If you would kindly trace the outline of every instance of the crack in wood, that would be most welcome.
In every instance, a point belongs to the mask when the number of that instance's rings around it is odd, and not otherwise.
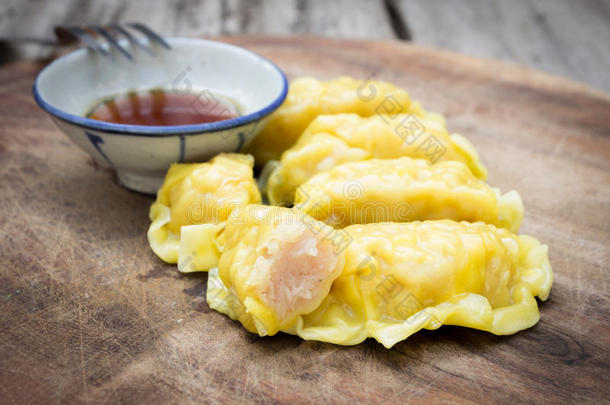
[[[402,40],[411,41],[412,37],[409,27],[393,0],[384,0],[384,4],[389,20],[391,27],[395,34],[397,38]]]

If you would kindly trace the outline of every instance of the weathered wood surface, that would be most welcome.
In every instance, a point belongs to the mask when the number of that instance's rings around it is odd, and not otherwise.
[[[0,402],[20,404],[52,402],[132,403],[241,402],[352,403],[356,402],[419,403],[479,402],[600,403],[610,399],[610,301],[608,289],[610,250],[610,98],[569,81],[504,64],[420,48],[396,42],[359,42],[309,38],[291,39],[253,37],[228,39],[261,53],[277,62],[292,77],[305,74],[328,78],[341,74],[378,77],[403,85],[428,108],[446,114],[450,129],[464,133],[474,142],[490,172],[490,183],[504,190],[518,189],[527,207],[522,232],[533,234],[549,245],[555,280],[550,299],[541,305],[541,321],[533,328],[505,338],[465,328],[449,327],[418,333],[388,351],[372,340],[351,348],[306,341],[287,335],[259,339],[228,318],[209,309],[204,299],[206,274],[185,276],[159,261],[146,244],[150,198],[120,188],[111,172],[98,168],[59,131],[33,101],[29,91],[38,66],[27,61],[0,68]]]
[[[355,0],[262,0],[250,1],[228,0],[154,1],[146,0],[115,0],[93,1],[69,0],[4,0],[0,6],[0,38],[16,37],[53,38],[53,26],[57,24],[96,24],[118,21],[138,20],[146,23],[164,35],[197,36],[247,34],[307,34],[339,38],[384,39],[405,39],[418,44],[448,49],[472,55],[503,59],[575,79],[610,92],[610,0]],[[0,48],[0,61],[22,57],[48,57],[53,54],[53,48],[23,45]]]

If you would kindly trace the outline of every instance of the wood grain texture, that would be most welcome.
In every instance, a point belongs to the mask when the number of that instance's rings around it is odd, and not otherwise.
[[[230,0],[185,0],[173,2],[140,0],[108,0],[101,2],[94,2],[75,0],[57,0],[51,3],[34,0],[7,0],[0,8],[0,37],[35,37],[50,38],[53,34],[53,26],[57,24],[101,24],[109,22],[138,20],[144,22],[164,35],[183,35],[190,36],[254,33],[263,34],[300,34],[307,33],[334,37],[375,38],[394,38],[384,0],[339,0],[330,2],[326,0],[254,0],[250,1]]]
[[[88,156],[76,148],[35,104],[29,92],[39,65],[24,62],[0,68],[0,398],[2,403],[81,402],[104,403],[164,402],[347,403],[359,402],[418,403],[480,402],[597,403],[610,399],[610,300],[608,288],[610,248],[610,97],[565,80],[506,64],[424,49],[392,41],[364,42],[306,38],[224,38],[270,57],[292,77],[308,74],[327,79],[342,74],[390,80],[406,88],[428,108],[446,114],[450,129],[464,134],[475,143],[490,173],[490,183],[504,190],[516,189],[522,194],[526,209],[522,232],[533,234],[549,245],[556,280],[549,300],[541,305],[541,320],[534,328],[504,338],[469,329],[445,326],[436,331],[422,331],[388,351],[372,340],[350,348],[305,341],[286,335],[258,339],[225,316],[210,310],[204,300],[206,274],[185,276],[159,261],[148,247],[145,234],[148,224],[147,212],[152,199],[120,188],[112,172],[96,167]]]
[[[6,4],[0,5],[0,38],[23,38],[54,39],[53,29],[54,25],[95,24],[125,21],[139,21],[144,22],[161,34],[167,36],[201,36],[247,34],[308,34],[332,37],[353,38],[386,39],[395,37],[383,0],[343,0],[330,2],[326,0],[190,0],[186,1],[108,0],[98,2],[74,0],[56,0],[52,2],[42,2],[38,0],[6,0]],[[12,57],[33,58],[47,58],[55,55],[62,50],[47,46],[17,43],[16,51],[21,53]]]
[[[493,1],[483,0],[390,0],[395,2],[412,34],[412,40],[418,44],[437,47],[476,56],[497,58],[518,63],[548,72],[574,78],[610,92],[610,76],[606,73],[610,65],[610,0],[588,0],[570,1],[542,0]]]
[[[336,38],[387,39],[406,39],[418,44],[452,50],[476,56],[497,58],[573,78],[603,90],[610,91],[610,46],[610,0],[367,0],[184,0],[172,1],[124,0],[87,1],[79,0],[55,0],[51,2],[36,0],[4,0],[0,5],[0,38],[23,37],[49,40],[53,38],[53,26],[59,24],[100,24],[118,21],[142,21],[165,36],[200,36],[246,34],[317,35]],[[58,53],[55,48],[14,43],[0,48],[0,61],[22,58],[48,58]]]

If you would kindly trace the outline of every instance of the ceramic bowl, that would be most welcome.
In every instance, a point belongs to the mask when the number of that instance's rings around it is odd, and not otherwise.
[[[268,60],[252,52],[236,46],[216,41],[184,38],[167,38],[171,51],[161,47],[154,47],[152,55],[138,48],[129,48],[134,57],[132,61],[117,53],[112,60],[87,49],[79,49],[55,60],[38,74],[33,89],[34,99],[52,118],[60,129],[100,164],[116,169],[119,181],[129,189],[153,194],[160,186],[166,171],[173,162],[203,162],[221,152],[240,152],[264,126],[267,116],[281,105],[287,94],[287,80],[281,70]],[[90,119],[85,116],[101,100],[132,91],[145,91],[155,88],[196,94],[200,97],[218,97],[234,101],[240,111],[239,117],[216,122],[192,125],[158,126],[123,125]]]

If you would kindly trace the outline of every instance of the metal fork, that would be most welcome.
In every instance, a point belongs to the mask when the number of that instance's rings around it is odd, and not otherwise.
[[[139,47],[148,53],[153,55],[153,51],[149,44],[156,43],[167,49],[171,49],[171,46],[159,35],[143,24],[134,22],[121,25],[117,23],[113,23],[103,26],[96,25],[80,26],[56,26],[54,30],[59,45],[65,45],[80,41],[93,51],[98,52],[108,58],[114,60],[112,53],[104,46],[104,40],[108,43],[111,48],[115,48],[124,56],[130,60],[134,59],[128,48],[119,43],[119,38],[125,38],[133,46]],[[148,44],[140,40],[127,29],[129,28],[142,34],[148,39]]]

